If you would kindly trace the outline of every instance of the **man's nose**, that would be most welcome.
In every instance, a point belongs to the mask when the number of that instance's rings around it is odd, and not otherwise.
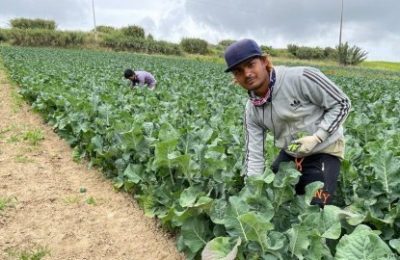
[[[252,72],[253,71],[249,68],[245,68],[244,71],[246,77],[251,76]]]

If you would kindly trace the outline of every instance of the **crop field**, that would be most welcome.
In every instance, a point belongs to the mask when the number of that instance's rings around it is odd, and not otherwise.
[[[267,168],[264,175],[247,179],[245,184],[241,175],[244,143],[242,121],[247,94],[239,87],[233,84],[231,76],[223,72],[223,64],[179,58],[108,52],[31,48],[1,47],[0,54],[10,78],[20,86],[20,93],[57,133],[74,148],[73,157],[77,160],[86,159],[91,166],[101,169],[114,187],[132,194],[149,217],[156,217],[166,229],[177,235],[177,247],[190,259],[198,259],[205,247],[214,260],[234,254],[240,259],[400,259],[400,72],[340,67],[318,67],[347,93],[352,102],[352,109],[345,124],[346,152],[334,205],[326,206],[323,210],[309,204],[312,196],[322,183],[309,184],[306,196],[295,196],[294,187],[300,175],[290,163],[275,175]],[[129,67],[152,72],[158,83],[155,92],[144,88],[131,89],[122,76],[123,70]],[[272,137],[267,135],[267,166],[279,152],[272,146]]]

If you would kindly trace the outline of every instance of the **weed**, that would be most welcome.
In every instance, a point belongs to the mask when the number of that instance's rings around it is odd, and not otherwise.
[[[14,197],[4,196],[0,196],[0,211],[1,211],[8,207],[13,207],[16,202],[16,198]]]
[[[40,260],[47,255],[50,255],[50,251],[49,249],[45,247],[39,246],[39,247],[31,249],[26,249],[18,250],[12,249],[6,250],[9,256],[16,257],[20,260]]]
[[[29,141],[28,142],[32,145],[37,145],[40,141],[44,139],[44,135],[42,130],[40,129],[36,129],[32,130],[29,130],[25,132],[22,136],[23,140]]]
[[[90,197],[86,199],[86,203],[90,205],[96,205],[96,203],[95,199],[91,196]]]
[[[79,204],[80,200],[80,197],[78,196],[69,196],[64,199],[64,203],[69,204]]]
[[[6,141],[9,143],[16,143],[20,141],[20,139],[19,135],[15,134],[14,134]]]
[[[83,156],[79,150],[80,149],[74,148],[72,152],[72,157],[74,162],[79,163],[81,163],[83,159]]]
[[[12,109],[14,113],[18,112],[21,109],[24,102],[24,101],[21,95],[14,89],[13,90],[11,93],[11,95]]]
[[[14,160],[15,162],[20,163],[29,163],[34,162],[34,160],[27,157],[28,156],[21,155],[17,155]]]

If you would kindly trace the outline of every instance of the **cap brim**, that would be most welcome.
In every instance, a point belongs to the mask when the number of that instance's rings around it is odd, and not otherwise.
[[[257,54],[253,54],[240,60],[223,71],[226,73],[231,72],[236,66],[245,61],[251,58],[257,57],[261,57],[263,55]]]

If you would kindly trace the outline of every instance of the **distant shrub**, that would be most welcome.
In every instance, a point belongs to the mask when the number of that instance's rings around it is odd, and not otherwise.
[[[106,33],[111,33],[116,31],[116,28],[115,28],[111,26],[99,25],[101,26],[96,26],[96,30],[97,32]]]
[[[338,53],[337,49],[330,47],[326,47],[324,50],[324,54],[325,58],[334,60],[337,59],[338,55]]]
[[[271,56],[276,57],[278,54],[278,52],[270,46],[261,45],[260,47],[263,52]]]
[[[181,40],[180,45],[185,52],[193,54],[207,54],[208,52],[208,45],[207,41],[201,39],[195,38],[185,38]]]
[[[41,29],[24,30],[18,29],[11,29],[9,35],[9,39],[12,45],[31,46],[43,46],[66,47],[70,47],[82,45],[84,44],[85,33],[81,32],[72,32],[52,31]]]
[[[179,45],[163,41],[158,41],[129,37],[122,35],[115,34],[111,34],[103,37],[102,43],[100,43],[103,47],[107,47],[119,51],[125,51],[142,52],[151,54],[155,53],[169,55],[182,55],[182,51]]]
[[[9,30],[5,29],[0,29],[0,42],[7,42],[9,39]]]
[[[323,49],[318,47],[314,48],[310,47],[298,47],[298,48],[296,51],[296,52],[295,56],[300,59],[324,59],[324,51]]]
[[[288,52],[289,51],[285,48],[276,48],[275,47],[274,52],[275,57],[279,57],[292,58],[294,57],[294,55]]]
[[[55,21],[50,20],[38,19],[17,18],[9,21],[13,29],[39,29],[54,30],[56,29],[56,25]]]
[[[236,41],[234,40],[227,39],[223,40],[222,39],[219,43],[218,41],[218,45],[225,47],[227,47]]]
[[[152,41],[154,41],[154,38],[152,34],[148,34],[147,36],[147,40]]]
[[[297,58],[302,59],[317,59],[319,60],[328,58],[333,59],[334,59],[336,54],[336,50],[332,48],[328,47],[324,49],[320,47],[312,47],[300,46],[293,44],[288,44],[287,47],[287,52],[291,54]]]
[[[296,53],[299,47],[297,45],[293,44],[288,44],[287,47],[288,52],[295,56],[296,56]]]
[[[125,36],[137,38],[145,39],[145,33],[144,29],[138,26],[134,25],[129,25],[131,26],[124,27],[120,29],[123,35]]]

